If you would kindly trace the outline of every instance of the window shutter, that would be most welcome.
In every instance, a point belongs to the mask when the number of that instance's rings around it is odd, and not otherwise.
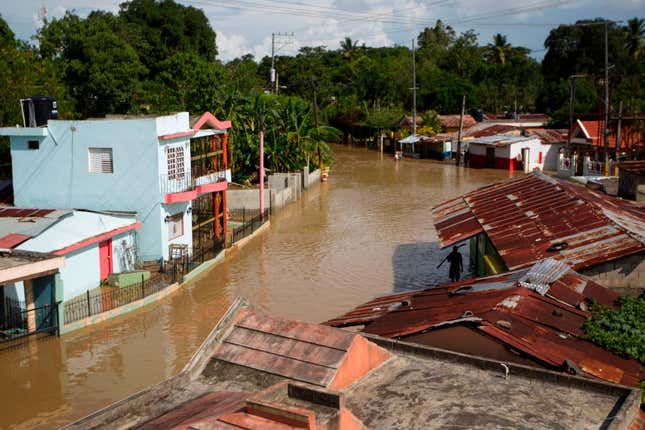
[[[113,163],[112,148],[89,148],[89,171],[92,173],[113,173]]]

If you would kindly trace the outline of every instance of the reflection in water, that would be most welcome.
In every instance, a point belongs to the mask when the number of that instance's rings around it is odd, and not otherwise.
[[[439,202],[506,176],[506,171],[474,170],[423,160],[405,160],[398,162],[365,149],[335,146],[336,161],[329,180],[306,193],[300,201],[291,205],[272,218],[270,230],[251,242],[239,253],[163,301],[139,311],[63,337],[30,343],[20,349],[0,353],[0,428],[36,427],[52,428],[84,415],[170,376],[180,370],[236,296],[245,296],[259,309],[282,316],[316,322],[328,319],[378,295],[423,287],[448,280],[447,268],[434,269],[450,250],[439,251],[429,209]]]

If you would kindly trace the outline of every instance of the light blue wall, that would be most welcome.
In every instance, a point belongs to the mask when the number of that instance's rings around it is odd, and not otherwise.
[[[88,290],[99,287],[100,281],[99,252],[98,243],[85,248],[69,253],[65,255],[65,265],[60,270],[60,275],[63,282],[63,300],[66,301],[86,292]]]
[[[192,214],[187,214],[187,210],[190,206],[190,202],[181,202],[183,203],[167,204],[162,205],[162,212],[161,216],[162,228],[161,237],[162,243],[168,244],[163,251],[164,259],[168,259],[169,247],[170,244],[184,244],[188,245],[188,252],[192,254]],[[166,215],[171,216],[179,213],[183,213],[184,225],[184,235],[171,240],[169,240],[169,227],[165,220]]]
[[[157,139],[158,134],[188,130],[188,114],[182,113],[171,116],[141,119],[117,119],[74,121],[50,120],[48,124],[48,136],[37,138],[41,141],[39,150],[27,150],[27,142],[35,137],[11,136],[11,148],[15,203],[18,207],[43,208],[71,208],[99,210],[137,211],[137,218],[144,223],[137,234],[139,256],[144,259],[156,259],[167,253],[168,243],[163,240],[167,227],[163,222],[166,212],[162,207],[162,199],[159,176],[166,168],[164,142]],[[89,147],[108,147],[113,149],[113,174],[89,173],[88,151]],[[168,141],[172,145],[181,144],[188,148],[185,156],[186,172],[190,169],[189,138]],[[186,224],[186,230],[190,231],[190,224]]]

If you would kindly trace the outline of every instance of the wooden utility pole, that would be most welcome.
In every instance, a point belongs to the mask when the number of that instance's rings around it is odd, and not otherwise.
[[[616,147],[615,156],[616,162],[618,162],[620,153],[621,139],[621,128],[622,116],[623,104],[622,99],[619,103],[619,108],[617,124],[616,139]]]
[[[458,167],[460,163],[461,149],[462,143],[463,121],[465,110],[466,95],[462,95],[462,104],[459,124],[458,139],[457,145],[456,160],[456,164]]]

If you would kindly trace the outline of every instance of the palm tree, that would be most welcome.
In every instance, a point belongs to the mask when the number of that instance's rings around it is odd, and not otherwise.
[[[486,57],[489,62],[496,64],[506,64],[511,54],[513,49],[505,36],[499,33],[494,35],[493,39],[493,43],[489,43],[486,47]]]
[[[354,55],[356,50],[358,47],[358,41],[353,41],[350,37],[346,36],[344,40],[340,42],[341,51],[344,58],[351,60]]]
[[[635,17],[627,21],[627,26],[625,27],[626,37],[626,41],[625,46],[631,58],[636,59],[640,56],[643,50],[643,43],[645,39],[645,19]]]

